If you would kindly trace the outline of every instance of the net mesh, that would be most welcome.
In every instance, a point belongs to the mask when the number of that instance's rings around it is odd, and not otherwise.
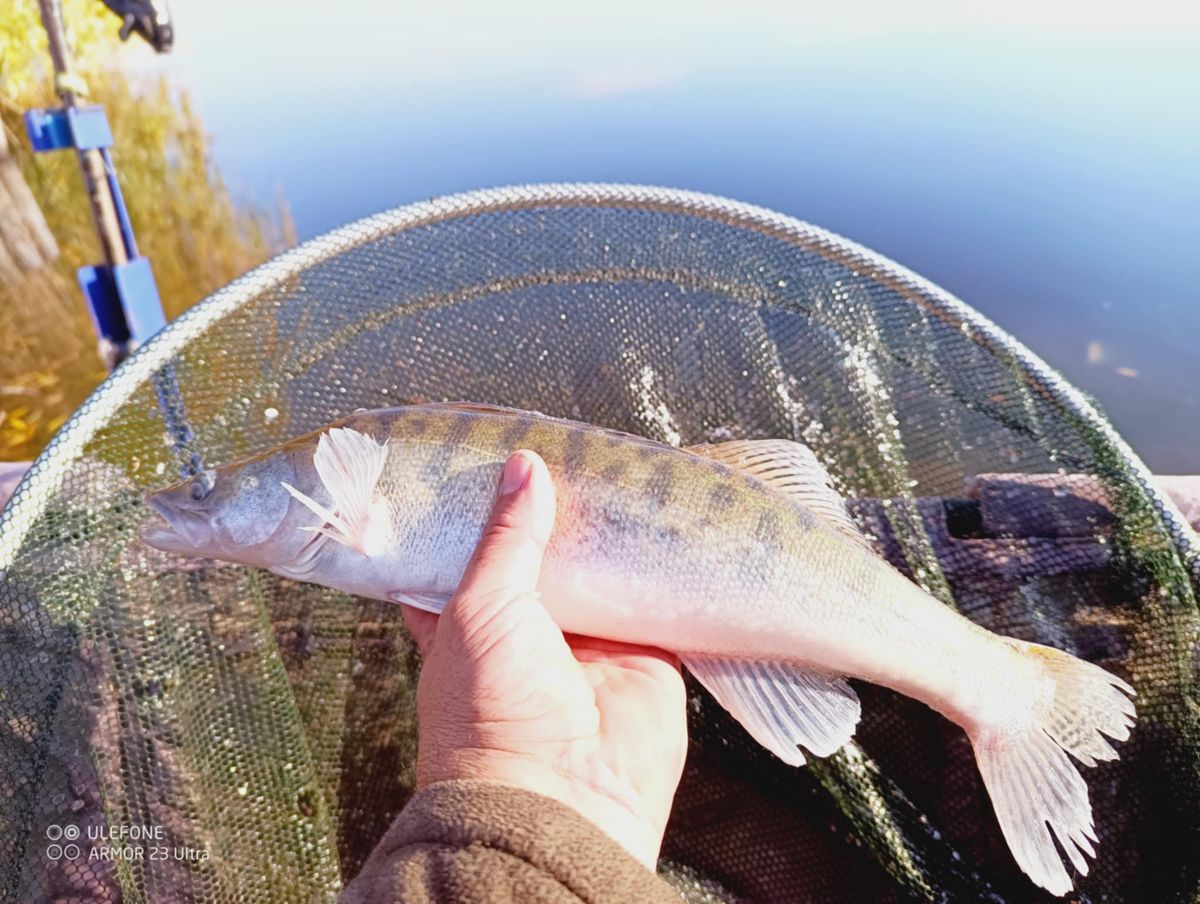
[[[293,901],[329,899],[357,870],[413,789],[417,656],[395,608],[226,563],[181,561],[137,542],[144,492],[197,469],[259,451],[360,408],[458,398],[542,411],[682,444],[746,437],[791,437],[809,444],[827,465],[881,552],[936,596],[993,630],[1069,650],[1126,677],[1137,687],[1140,722],[1118,761],[1087,770],[1101,852],[1077,893],[1079,900],[1195,900],[1200,881],[1200,714],[1197,698],[1197,542],[1126,446],[1075,390],[963,304],[890,262],[819,229],[760,209],[695,194],[619,186],[543,186],[473,194],[415,206],[362,221],[283,255],[206,300],[150,343],[95,392],[34,465],[0,522],[0,893],[9,901]],[[854,744],[799,771],[777,762],[693,685],[690,755],[663,851],[662,873],[692,901],[1040,900],[1008,855],[962,731],[918,704],[880,688],[859,685],[865,716]]]

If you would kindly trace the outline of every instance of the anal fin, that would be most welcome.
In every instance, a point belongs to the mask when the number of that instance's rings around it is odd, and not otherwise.
[[[821,757],[830,756],[851,739],[861,714],[861,707],[856,694],[843,677],[831,676],[778,661],[726,659],[687,653],[680,655],[681,661],[718,702],[734,716],[759,743],[793,766],[802,765],[806,760],[797,745],[802,745],[813,754]]]
[[[392,535],[387,500],[376,494],[376,487],[388,459],[388,444],[352,428],[334,427],[320,435],[313,457],[313,463],[324,489],[331,499],[331,506],[325,506],[287,482],[281,483],[286,491],[321,520],[321,524],[300,528],[323,534],[369,557],[385,549]]]

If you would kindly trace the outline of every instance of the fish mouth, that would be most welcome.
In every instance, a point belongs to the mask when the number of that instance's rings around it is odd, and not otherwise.
[[[167,552],[200,553],[211,542],[212,532],[208,519],[204,514],[183,509],[160,495],[152,495],[146,497],[145,501],[156,517],[141,526],[139,532],[140,540],[150,546]]]

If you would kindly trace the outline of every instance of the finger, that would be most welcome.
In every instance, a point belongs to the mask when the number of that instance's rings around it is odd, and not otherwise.
[[[680,661],[676,655],[660,648],[622,642],[574,634],[565,634],[565,639],[577,657],[582,661],[601,661],[614,658],[635,657],[658,659],[678,671],[680,667]]]
[[[536,590],[545,548],[552,531],[555,513],[554,487],[544,462],[534,452],[518,451],[510,457],[503,468],[497,497],[490,517],[458,589],[441,616],[461,631],[472,633],[495,621],[511,605],[545,613],[541,606],[536,604]]]
[[[401,605],[402,616],[409,632],[422,654],[427,655],[435,637],[438,621],[438,616],[431,612],[426,611],[407,605]]]

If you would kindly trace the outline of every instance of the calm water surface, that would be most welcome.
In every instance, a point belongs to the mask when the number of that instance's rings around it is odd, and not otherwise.
[[[452,42],[434,25],[379,11],[360,47],[330,49],[320,16],[301,17],[292,42],[272,50],[237,42],[207,10],[184,3],[178,17],[183,43],[176,65],[215,135],[217,160],[234,188],[268,203],[282,189],[303,240],[372,212],[439,194],[522,182],[621,181],[684,187],[760,204],[831,229],[893,258],[956,294],[997,322],[1093,396],[1152,467],[1161,472],[1200,472],[1200,294],[1197,290],[1200,238],[1200,61],[1194,32],[1065,28],[1040,32],[976,25],[945,33],[895,22],[875,32],[824,26],[807,35],[796,18],[723,19],[705,6],[703,31],[653,19],[642,33],[596,27],[562,34],[499,18],[470,26]]]

